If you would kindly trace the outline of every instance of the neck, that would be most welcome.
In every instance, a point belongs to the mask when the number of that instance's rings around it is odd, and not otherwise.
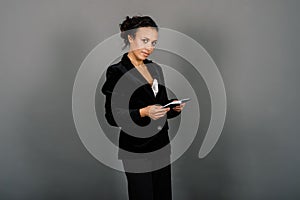
[[[128,56],[130,60],[134,66],[138,66],[143,65],[143,60],[137,59],[135,55],[130,51],[127,56]]]

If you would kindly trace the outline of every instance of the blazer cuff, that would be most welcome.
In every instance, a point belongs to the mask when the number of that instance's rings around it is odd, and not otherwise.
[[[146,116],[147,117],[141,117],[140,114],[139,109],[131,109],[130,110],[129,109],[130,115],[132,119],[136,124],[140,126],[144,126],[148,125],[151,121],[150,117]]]

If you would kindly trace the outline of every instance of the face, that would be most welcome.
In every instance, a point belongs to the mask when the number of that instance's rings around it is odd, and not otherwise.
[[[130,50],[135,56],[137,60],[143,60],[147,58],[153,51],[157,42],[158,38],[158,33],[155,28],[151,27],[141,27],[136,30],[135,38],[134,38],[129,35],[128,34],[128,38],[130,45]]]

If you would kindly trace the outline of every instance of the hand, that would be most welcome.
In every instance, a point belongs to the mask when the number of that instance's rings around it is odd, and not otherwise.
[[[186,103],[183,103],[179,105],[172,108],[173,110],[178,112],[182,111]],[[176,101],[175,99],[174,101]]]
[[[163,108],[162,106],[158,105],[151,105],[149,106],[148,106],[144,108],[140,109],[140,113],[142,117],[147,116],[154,120],[156,120],[164,116],[170,109],[171,108]]]

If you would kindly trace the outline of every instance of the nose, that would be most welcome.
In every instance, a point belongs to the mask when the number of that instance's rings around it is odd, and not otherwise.
[[[145,47],[147,50],[151,52],[154,48],[155,47],[151,45],[153,44],[147,44]]]

